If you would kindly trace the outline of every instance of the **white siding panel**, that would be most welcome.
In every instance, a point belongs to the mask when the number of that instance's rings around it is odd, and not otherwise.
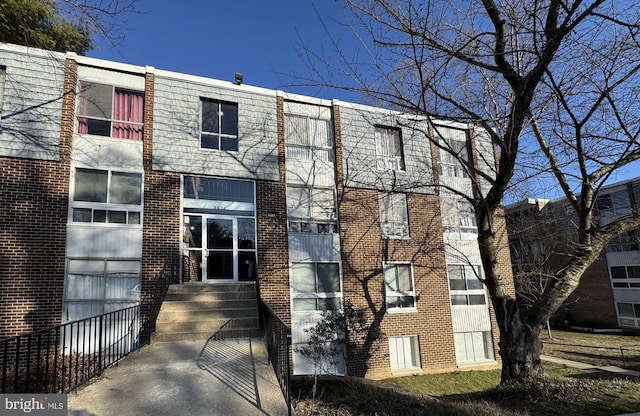
[[[456,332],[468,332],[491,331],[491,325],[489,312],[486,306],[467,306],[463,307],[451,307],[453,331]]]
[[[606,253],[607,263],[609,267],[613,266],[636,265],[640,264],[640,251],[627,251],[625,252],[612,252]]]
[[[287,178],[287,183],[292,184],[298,184],[307,186],[328,187],[335,187],[334,176],[333,162],[325,162],[305,160],[288,159],[286,164]]]
[[[445,256],[447,264],[464,264],[468,263],[476,265],[482,264],[479,251],[477,240],[453,240],[445,241]]]
[[[291,233],[289,236],[289,257],[292,262],[306,261],[319,262],[340,262],[340,240],[338,234],[319,234]]]
[[[343,164],[345,175],[345,185],[360,188],[376,189],[382,191],[401,190],[405,188],[411,192],[431,194],[434,192],[434,183],[431,152],[428,136],[429,132],[428,124],[424,121],[414,121],[398,114],[371,108],[365,109],[342,106],[340,109]],[[375,129],[376,125],[401,129],[405,164],[405,171],[384,171],[376,169],[376,144]]]
[[[60,129],[62,108],[64,77],[64,54],[4,44],[0,48],[0,63],[6,67],[6,73],[1,106],[0,123],[0,156],[5,156],[47,160],[58,160],[59,156]]]
[[[142,230],[138,228],[110,227],[69,226],[67,229],[67,257],[109,257],[138,258],[142,257]]]
[[[190,79],[178,79],[156,75],[154,88],[153,157],[153,169],[193,174],[252,179],[278,180],[278,148],[276,111],[277,107],[275,94],[270,95],[239,89],[235,86],[227,88],[222,86],[197,82]],[[238,151],[222,151],[200,148],[200,108],[201,98],[237,103],[238,107]]]
[[[106,168],[132,170],[142,170],[142,142],[103,138],[85,137],[75,137],[72,153],[72,158],[77,166],[96,168],[102,167]]]
[[[640,303],[640,289],[613,289],[613,293],[615,302],[632,303]]]
[[[307,335],[304,331],[313,327],[322,317],[320,313],[310,313],[306,314],[294,314],[292,317],[292,343],[293,351],[292,355],[293,359],[293,371],[295,375],[314,374],[315,372],[313,361],[309,360],[297,351],[298,348],[304,346],[307,340]],[[321,363],[317,372],[335,374],[344,374],[346,370],[345,363],[339,356],[339,361],[336,366],[326,362]]]

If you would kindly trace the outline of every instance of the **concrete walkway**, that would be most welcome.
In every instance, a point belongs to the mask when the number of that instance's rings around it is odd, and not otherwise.
[[[610,372],[618,374],[622,376],[632,376],[636,377],[640,376],[640,372],[626,369],[614,366],[596,366],[589,364],[584,363],[545,355],[541,355],[541,360],[563,365],[569,367],[576,368],[586,370],[594,370]]]
[[[287,415],[287,407],[273,370],[269,363],[265,346],[261,339],[234,339],[228,340],[186,341],[166,343],[157,343],[147,346],[123,359],[116,367],[108,368],[98,380],[68,395],[69,416],[105,416],[118,415],[122,416],[239,415]]]

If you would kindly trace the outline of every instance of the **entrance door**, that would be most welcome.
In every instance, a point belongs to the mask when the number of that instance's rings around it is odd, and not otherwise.
[[[189,261],[184,263],[188,270],[182,270],[186,281],[223,282],[254,281],[256,277],[255,228],[255,218],[226,216],[205,214],[201,215],[185,215],[185,251]]]

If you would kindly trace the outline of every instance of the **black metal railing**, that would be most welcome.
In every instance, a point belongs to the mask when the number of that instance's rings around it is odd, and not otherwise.
[[[291,415],[290,366],[289,362],[291,341],[291,330],[262,299],[259,299],[260,326],[263,339],[265,343],[269,357],[288,407],[288,414]]]
[[[145,290],[145,295],[142,300],[143,305],[142,328],[141,335],[142,345],[150,344],[152,334],[156,329],[156,323],[159,312],[170,285],[180,283],[179,273],[180,261],[179,255],[175,254],[171,254],[166,258],[161,271],[155,278],[151,290]]]
[[[50,328],[6,339],[0,341],[1,393],[57,393],[69,391],[93,377],[100,375],[104,369],[115,364],[130,353],[140,348],[140,305],[131,307],[76,321],[70,322]]]

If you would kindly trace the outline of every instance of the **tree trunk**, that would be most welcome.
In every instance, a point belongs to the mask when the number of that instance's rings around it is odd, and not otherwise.
[[[511,380],[523,380],[529,378],[543,377],[545,375],[540,358],[542,346],[539,336],[543,325],[524,322],[521,308],[515,299],[509,298],[498,300],[496,307],[496,316],[500,330],[499,352],[502,362],[501,383]]]

